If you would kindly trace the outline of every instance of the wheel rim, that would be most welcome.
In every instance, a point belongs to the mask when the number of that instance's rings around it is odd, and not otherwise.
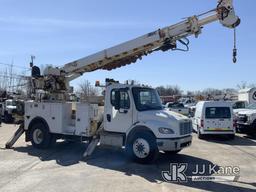
[[[42,143],[43,139],[43,132],[39,129],[35,129],[33,133],[33,141],[37,144],[38,144]]]
[[[149,154],[150,150],[150,146],[148,142],[144,139],[143,138],[139,138],[135,140],[133,144],[133,150],[135,155],[139,158],[146,158]]]

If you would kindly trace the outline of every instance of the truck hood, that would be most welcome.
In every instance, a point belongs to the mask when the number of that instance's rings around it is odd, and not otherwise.
[[[256,110],[254,109],[248,109],[241,111],[237,114],[241,115],[245,115],[249,116],[253,114],[256,114]]]
[[[141,121],[153,121],[151,120],[160,121],[166,121],[164,122],[173,121],[178,121],[187,119],[187,120],[189,119],[185,116],[172,111],[170,111],[166,109],[162,110],[155,110],[140,112],[138,115],[138,120]]]
[[[236,114],[242,111],[244,111],[249,110],[244,108],[242,109],[235,109],[232,111]]]

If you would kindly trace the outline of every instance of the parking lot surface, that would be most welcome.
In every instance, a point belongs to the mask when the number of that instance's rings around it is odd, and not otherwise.
[[[70,191],[74,192],[91,191],[103,191],[107,192],[124,191],[139,192],[158,191],[243,191],[256,191],[256,139],[247,137],[244,135],[237,135],[234,141],[229,141],[224,138],[209,138],[206,140],[198,140],[196,135],[194,135],[192,146],[183,150],[179,154],[170,156],[163,153],[159,154],[159,158],[154,164],[148,165],[142,165],[131,162],[126,156],[124,151],[116,149],[103,147],[98,147],[89,159],[83,160],[82,156],[87,144],[59,142],[52,149],[46,150],[42,150],[34,149],[30,143],[24,143],[24,135],[18,140],[13,149],[5,150],[5,144],[17,128],[13,125],[9,125],[3,124],[0,128],[0,191],[3,192],[32,192],[41,192]],[[237,182],[192,182],[191,180],[181,183],[169,183],[164,181],[161,172],[170,170],[170,163],[188,163],[188,175],[192,172],[197,165],[239,166],[240,170],[240,176]]]

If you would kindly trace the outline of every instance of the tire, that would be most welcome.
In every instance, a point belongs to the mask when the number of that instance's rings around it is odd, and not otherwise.
[[[175,151],[164,151],[165,154],[170,155],[174,155],[180,152],[182,150],[177,150]]]
[[[233,135],[228,135],[228,139],[230,140],[234,140],[235,138],[235,134],[231,134]]]
[[[131,159],[136,162],[138,163],[145,164],[152,163],[156,158],[159,152],[157,145],[155,136],[150,132],[141,131],[136,133],[135,134],[127,143],[126,147],[126,151]]]
[[[251,125],[250,130],[247,134],[248,135],[254,137],[256,137],[256,120],[252,123],[252,127]]]
[[[202,135],[201,133],[199,127],[197,130],[198,139],[204,139],[203,133]]]
[[[4,122],[7,123],[12,123],[13,119],[11,115],[6,112],[4,114]]]
[[[39,122],[40,123],[35,123],[32,127],[30,131],[30,135],[32,146],[38,149],[46,149],[53,145],[56,141],[56,138],[51,134],[50,134],[48,129],[43,123]]]

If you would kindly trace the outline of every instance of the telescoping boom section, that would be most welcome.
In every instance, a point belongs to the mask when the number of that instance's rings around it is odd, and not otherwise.
[[[67,64],[61,69],[68,75],[81,74],[85,72],[88,72],[100,69],[110,70],[121,67],[125,65],[133,63],[142,58],[142,57],[159,50],[166,51],[170,49],[177,49],[177,40],[180,40],[191,35],[195,35],[197,37],[201,32],[201,28],[205,25],[212,22],[219,20],[225,27],[233,28],[237,26],[240,22],[239,18],[235,14],[232,3],[232,1],[228,0],[218,2],[220,3],[217,8],[208,13],[197,16],[193,16],[186,19],[186,20],[174,25],[169,26],[147,34],[132,40],[113,47],[99,52],[89,56]]]

